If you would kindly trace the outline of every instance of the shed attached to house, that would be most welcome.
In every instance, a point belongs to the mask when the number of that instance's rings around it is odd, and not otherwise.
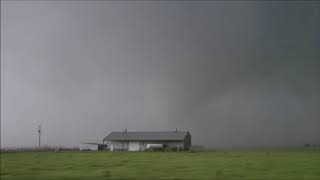
[[[88,142],[86,143],[81,143],[80,146],[79,150],[82,151],[95,151],[99,150],[99,151],[103,150],[107,150],[107,148],[108,148],[106,144],[92,143],[88,143]]]
[[[183,131],[171,131],[167,132],[111,132],[108,136],[103,139],[104,143],[106,143],[111,151],[143,151],[147,149],[147,144],[161,144],[165,147],[174,148],[178,148],[181,150],[190,150],[191,146],[191,136],[189,132]]]

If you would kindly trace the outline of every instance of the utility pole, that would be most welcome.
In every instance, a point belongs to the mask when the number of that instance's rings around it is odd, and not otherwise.
[[[38,125],[38,146],[40,152],[41,142],[41,125]]]

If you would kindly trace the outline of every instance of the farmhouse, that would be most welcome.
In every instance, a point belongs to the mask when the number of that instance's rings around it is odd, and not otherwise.
[[[143,151],[153,145],[160,145],[164,147],[172,148],[176,148],[180,150],[190,150],[191,146],[191,136],[189,132],[183,131],[160,132],[128,132],[111,132],[108,136],[103,139],[103,143],[108,145],[110,151]]]

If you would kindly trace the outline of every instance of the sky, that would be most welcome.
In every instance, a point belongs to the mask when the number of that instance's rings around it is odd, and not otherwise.
[[[209,147],[246,147],[301,146],[306,143],[320,144],[320,3],[315,1],[304,2],[228,1],[205,1],[201,2],[189,1],[120,1],[1,1],[1,147],[37,146],[38,141],[37,126],[42,125],[42,144],[53,146],[78,146],[80,142],[99,142],[112,131],[121,131],[126,128],[130,131],[172,131],[176,129],[191,132],[193,145],[203,145]]]

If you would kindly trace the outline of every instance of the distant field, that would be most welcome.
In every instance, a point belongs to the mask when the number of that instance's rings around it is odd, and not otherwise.
[[[300,179],[320,179],[320,150],[267,150],[243,151],[222,151],[200,152],[193,153],[185,152],[112,152],[50,152],[4,153],[1,154],[1,180],[10,179],[223,179]]]

